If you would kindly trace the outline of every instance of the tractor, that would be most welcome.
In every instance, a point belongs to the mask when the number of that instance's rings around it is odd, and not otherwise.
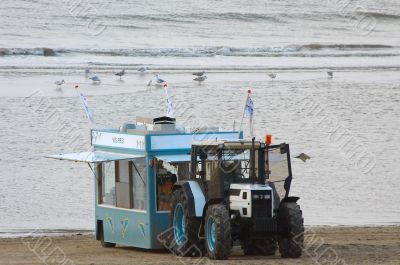
[[[274,255],[278,248],[282,258],[297,258],[301,256],[304,238],[304,231],[302,211],[297,203],[299,197],[289,196],[292,178],[289,144],[284,143],[277,145],[271,145],[254,139],[250,141],[242,140],[223,141],[219,140],[192,142],[189,176],[185,179],[181,179],[174,184],[171,202],[171,216],[170,214],[172,249],[175,253],[182,256],[192,256],[195,250],[207,255],[211,259],[225,260],[229,258],[233,245],[241,245],[245,255],[261,255],[265,256]]]

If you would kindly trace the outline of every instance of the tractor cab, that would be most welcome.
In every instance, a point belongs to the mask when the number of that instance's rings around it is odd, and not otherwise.
[[[237,188],[242,184],[243,187],[269,187],[275,190],[275,198],[278,202],[289,195],[290,185],[292,177],[291,172],[289,145],[284,143],[279,145],[268,145],[259,141],[250,141],[238,140],[236,141],[199,141],[192,144],[191,174],[190,178],[194,180],[200,180],[208,198],[215,200],[227,200],[229,196],[238,192]]]

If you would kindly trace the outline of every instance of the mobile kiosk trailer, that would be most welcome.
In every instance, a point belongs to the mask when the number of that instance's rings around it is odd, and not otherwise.
[[[157,249],[164,248],[163,244],[156,237],[169,228],[170,202],[173,184],[178,180],[182,180],[189,175],[190,153],[192,141],[201,140],[220,140],[243,139],[243,131],[221,131],[217,128],[202,128],[194,131],[189,128],[179,128],[175,123],[175,119],[163,117],[153,119],[141,117],[137,117],[135,123],[126,123],[118,129],[91,129],[91,151],[87,152],[51,155],[46,157],[57,159],[88,163],[92,170],[95,177],[95,230],[96,239],[101,241],[102,245],[106,247],[112,247],[117,244],[148,249]]]

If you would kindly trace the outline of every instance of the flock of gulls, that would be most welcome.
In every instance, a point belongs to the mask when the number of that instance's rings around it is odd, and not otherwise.
[[[152,86],[161,87],[165,86],[167,83],[164,79],[160,78],[158,74],[155,74],[153,78],[148,81],[147,84],[148,87]],[[94,74],[89,70],[91,69],[85,69],[85,77],[88,79],[92,80],[93,84],[100,84],[101,80],[99,76]],[[206,80],[207,76],[204,70],[203,71],[191,73],[194,76],[193,81],[196,81],[200,84]],[[125,69],[122,69],[122,70],[116,73],[115,72],[115,76],[119,77],[119,80],[122,80],[122,78],[126,73]],[[145,66],[143,66],[139,68],[138,67],[137,71],[142,74],[149,70],[149,67]],[[60,80],[53,83],[60,89],[62,85],[65,84],[65,80]],[[271,80],[273,80],[277,77],[276,73],[270,72],[272,73],[268,73],[268,77],[269,76]],[[326,71],[328,80],[333,78],[333,72],[331,71]]]

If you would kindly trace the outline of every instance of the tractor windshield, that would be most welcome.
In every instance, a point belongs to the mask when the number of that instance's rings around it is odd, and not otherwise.
[[[286,193],[285,186],[285,181],[289,180],[291,175],[290,170],[290,166],[288,158],[289,156],[288,145],[284,146],[270,147],[267,150],[267,181],[271,186],[275,188],[277,194],[280,200],[284,197]]]
[[[255,158],[254,173],[252,173],[251,168],[250,156],[251,150],[245,149],[243,150],[224,150],[221,162],[221,172],[224,178],[225,182],[230,183],[250,183],[253,181],[252,174],[254,174],[254,181],[257,182],[259,177],[258,164],[258,150],[255,150]]]

